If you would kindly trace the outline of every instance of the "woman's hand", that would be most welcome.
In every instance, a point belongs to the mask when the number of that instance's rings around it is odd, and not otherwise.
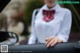
[[[58,43],[64,42],[63,41],[56,37],[52,37],[54,36],[47,38],[46,39],[46,43],[45,43],[47,47],[51,47],[56,45]]]

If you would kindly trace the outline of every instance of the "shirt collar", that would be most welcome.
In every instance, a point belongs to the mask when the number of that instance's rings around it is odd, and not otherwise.
[[[59,4],[54,4],[56,5],[52,8],[50,9],[47,7],[47,3],[46,6],[45,4],[46,10],[56,10],[56,12],[59,11],[60,7],[61,8]]]

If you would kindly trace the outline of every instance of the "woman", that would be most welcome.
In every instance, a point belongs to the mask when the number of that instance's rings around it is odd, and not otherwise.
[[[72,20],[71,15],[71,14],[70,10],[69,10],[65,8],[60,7],[57,3],[56,5],[54,0],[44,0],[45,5],[41,8],[40,9],[36,16],[37,17],[32,17],[32,33],[30,34],[32,34],[29,39],[28,44],[29,44],[44,43],[46,43],[44,44],[48,47],[51,47],[58,43],[64,42],[68,42],[66,41],[68,40],[71,27]],[[37,19],[34,19],[35,18]]]

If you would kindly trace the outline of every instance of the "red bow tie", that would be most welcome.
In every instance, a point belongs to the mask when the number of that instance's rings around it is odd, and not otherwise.
[[[53,15],[55,14],[55,10],[43,10],[43,14],[44,16],[43,20],[47,22],[48,22],[54,19],[54,16]]]

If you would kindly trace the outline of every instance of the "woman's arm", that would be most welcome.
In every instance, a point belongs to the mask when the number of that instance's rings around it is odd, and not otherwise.
[[[34,27],[35,25],[35,17],[36,19],[35,15],[36,11],[35,9],[33,12],[32,18],[31,29],[31,34],[29,39],[28,44],[35,44],[37,39],[36,36]]]
[[[62,23],[60,31],[57,36],[60,40],[63,40],[63,42],[67,42],[68,40],[71,28],[72,20],[72,16],[70,11],[68,10],[65,15],[64,19]]]
[[[68,40],[71,27],[72,20],[72,16],[70,11],[68,10],[65,15],[63,20],[61,26],[59,33],[54,37],[53,36],[46,39],[46,43],[45,43],[47,47],[53,46],[58,43],[63,42],[67,42],[67,40]]]

